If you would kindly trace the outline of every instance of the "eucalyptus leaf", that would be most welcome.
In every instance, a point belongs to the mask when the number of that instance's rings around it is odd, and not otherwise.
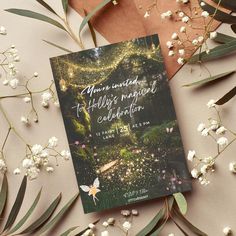
[[[236,1],[228,0],[211,0],[214,2],[225,8],[234,12],[236,12]]]
[[[232,89],[221,98],[215,103],[218,105],[222,105],[226,103],[231,100],[235,95],[236,97],[236,86]]]
[[[93,42],[96,48],[97,46],[97,40],[96,33],[90,21],[88,21],[88,24],[89,28],[93,41]],[[88,15],[86,10],[84,8],[84,13],[86,17]]]
[[[194,82],[189,84],[183,85],[183,87],[200,86],[205,85],[211,82],[221,80],[219,79],[223,79],[232,74],[236,71],[234,70],[231,71],[223,73],[213,76],[207,78],[199,81]]]
[[[27,183],[27,178],[25,175],[22,181],[18,192],[16,198],[9,215],[3,230],[3,232],[10,228],[13,224],[19,212],[22,205],[22,204],[25,194]]]
[[[224,44],[230,42],[234,40],[236,41],[236,38],[228,35],[217,32],[217,36],[212,40],[218,43],[220,43]]]
[[[193,56],[189,59],[188,63],[192,64],[200,62],[204,62],[217,59],[230,54],[236,51],[236,40],[234,40],[229,42],[211,49],[209,53],[205,52],[200,53]]]
[[[172,218],[172,220],[177,227],[183,234],[185,236],[189,236],[181,226]]]
[[[7,201],[8,189],[8,183],[6,174],[4,174],[3,178],[2,187],[1,185],[0,200],[0,216],[1,216],[3,212]]]
[[[68,0],[62,0],[62,5],[65,13],[67,13],[68,9]]]
[[[203,10],[208,12],[214,19],[223,23],[234,24],[236,24],[236,16],[233,16],[228,13],[226,13],[210,5],[204,1],[200,0],[199,1],[199,2],[200,5]],[[200,4],[202,2],[206,3],[204,5]]]
[[[43,214],[29,226],[24,230],[19,234],[28,234],[33,232],[43,225],[49,219],[56,209],[61,199],[61,193],[60,193],[55,200],[54,200]]]
[[[73,231],[79,227],[77,226],[72,227],[70,228],[60,235],[61,236],[67,236]]]
[[[77,193],[63,208],[59,211],[55,217],[48,222],[38,231],[37,235],[41,235],[42,234],[53,227],[55,224],[59,222],[67,211],[72,205],[78,197],[79,195],[79,193]]]
[[[89,13],[87,13],[89,14],[85,16],[80,26],[79,30],[79,34],[80,34],[82,30],[92,17],[100,10],[105,6],[113,0],[104,0],[99,4]]]
[[[50,45],[60,49],[66,52],[71,53],[72,53],[72,51],[61,46],[49,41],[45,40],[43,40],[44,42]]]
[[[43,188],[41,188],[35,199],[33,203],[27,212],[24,216],[8,233],[9,234],[11,234],[15,232],[23,226],[23,225],[31,215],[36,207],[39,201],[41,195],[42,189]]]
[[[57,15],[57,13],[53,10],[51,6],[48,5],[45,1],[41,0],[36,0],[36,1],[48,10],[54,14]]]
[[[173,211],[178,218],[194,233],[199,236],[208,236],[207,234],[203,232],[191,223],[181,214],[179,210],[174,207],[173,210]]]
[[[65,31],[66,31],[65,27],[57,21],[49,17],[39,13],[28,10],[20,9],[11,8],[13,9],[6,9],[5,11],[22,16],[23,16],[35,19],[46,22],[59,28]]]
[[[177,193],[173,194],[173,195],[178,206],[181,213],[184,215],[187,213],[187,202],[183,194],[179,192],[180,193]]]
[[[158,228],[154,230],[156,231],[154,231],[149,235],[152,236],[159,236],[159,235],[165,226],[167,222],[168,221],[164,221],[157,227]]]

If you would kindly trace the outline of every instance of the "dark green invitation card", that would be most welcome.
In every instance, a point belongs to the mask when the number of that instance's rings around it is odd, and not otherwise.
[[[51,59],[51,63],[71,152],[85,213],[93,212],[173,194],[177,192],[190,191],[191,183],[186,165],[182,143],[167,79],[157,35],[146,37],[60,56]]]

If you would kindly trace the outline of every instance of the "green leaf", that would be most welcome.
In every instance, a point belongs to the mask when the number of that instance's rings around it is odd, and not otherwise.
[[[78,192],[63,208],[59,211],[57,215],[46,224],[39,230],[37,235],[41,235],[42,234],[46,231],[50,229],[57,223],[61,220],[63,216],[75,201],[78,198],[79,194]]]
[[[188,84],[183,85],[183,87],[199,86],[205,85],[211,82],[220,80],[221,79],[225,78],[230,75],[234,73],[236,71],[234,70],[231,71],[223,73],[210,77],[207,78],[202,80],[198,81]]]
[[[36,207],[39,201],[41,195],[42,189],[43,188],[41,188],[35,199],[33,203],[27,212],[24,216],[8,233],[8,234],[12,234],[13,233],[19,229],[20,229],[21,225],[22,227],[23,225],[31,215]]]
[[[221,98],[215,103],[218,105],[222,105],[226,103],[230,100],[235,96],[236,96],[236,86],[232,89]]]
[[[90,21],[88,21],[88,24],[91,35],[94,43],[95,47],[97,47],[97,40],[96,33]],[[86,17],[88,15],[86,10],[84,8],[84,13]]]
[[[232,24],[234,25],[231,25],[231,28],[234,33],[236,33],[236,24]]]
[[[68,0],[62,0],[62,5],[65,13],[67,13],[68,7]]]
[[[228,35],[217,32],[217,36],[212,40],[218,43],[222,43],[224,44],[230,42],[234,40],[236,40],[236,38]]]
[[[184,215],[187,213],[187,202],[183,194],[181,193],[177,193],[173,194],[173,195],[178,206],[181,213]]]
[[[6,9],[5,11],[22,16],[23,16],[35,19],[46,22],[59,28],[65,31],[66,31],[65,27],[55,20],[47,16],[43,15],[39,13],[28,10],[21,9],[17,9],[11,8],[13,9]]]
[[[212,60],[217,59],[230,54],[236,51],[236,40],[232,40],[234,41],[229,42],[211,49],[209,53],[203,52],[199,54],[195,55],[190,58],[188,62],[191,64],[193,64],[199,62],[204,62]]]
[[[61,46],[49,41],[45,40],[43,40],[44,42],[50,45],[60,49],[66,52],[71,53],[72,53],[72,51]]]
[[[18,192],[16,198],[9,215],[7,221],[3,230],[4,231],[5,231],[11,227],[15,220],[18,214],[22,204],[25,194],[27,183],[27,178],[25,175],[24,177],[21,184]]]
[[[77,226],[72,227],[70,228],[60,235],[61,236],[67,236],[73,231],[77,228],[79,227]]]
[[[234,24],[236,24],[236,17],[224,12],[219,10],[205,2],[206,1],[199,0],[199,3],[204,2],[205,4],[203,7],[200,3],[202,9],[205,11],[207,11],[214,19],[223,23]]]
[[[79,30],[79,34],[80,34],[82,30],[89,21],[96,13],[110,2],[113,0],[104,0],[99,4],[86,16],[84,18],[80,26]]]
[[[211,0],[214,2],[225,8],[235,12],[236,10],[236,2],[231,0]]]
[[[173,211],[178,218],[194,233],[199,236],[208,236],[207,234],[203,232],[187,220],[179,211],[179,210],[174,207],[173,210]]]
[[[165,220],[164,222],[160,224],[160,225],[156,230],[155,228],[155,232],[154,230],[150,235],[151,236],[158,236],[160,234],[167,222]]]
[[[36,1],[48,10],[54,14],[57,15],[57,13],[53,10],[51,6],[48,5],[45,1],[41,0],[36,0]]]
[[[8,183],[6,174],[4,174],[3,180],[1,188],[0,197],[0,216],[1,216],[5,208],[6,202],[7,202],[8,188]]]
[[[61,199],[61,192],[57,197],[50,205],[47,209],[40,217],[24,230],[19,234],[28,234],[33,232],[43,225],[51,216],[53,214],[57,207]]]

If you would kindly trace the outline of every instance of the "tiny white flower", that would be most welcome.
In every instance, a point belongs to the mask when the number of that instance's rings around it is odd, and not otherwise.
[[[168,54],[168,56],[172,57],[172,56],[176,55],[175,54],[173,50],[170,50]]]
[[[206,186],[211,183],[210,182],[210,181],[205,178],[199,178],[200,184]]]
[[[210,15],[209,14],[207,11],[203,11],[201,14],[202,17],[206,18]]]
[[[70,151],[66,150],[62,150],[60,154],[61,154],[61,155],[65,160],[69,160],[71,156],[71,155]]]
[[[215,39],[217,37],[217,33],[218,32],[214,31],[210,33],[210,39]]]
[[[198,42],[201,43],[204,41],[204,37],[203,36],[199,36],[198,38]]]
[[[95,225],[92,223],[91,222],[88,226],[89,228],[93,230],[94,228],[95,230]]]
[[[232,229],[228,226],[223,229],[223,234],[227,236],[231,234],[232,234]]]
[[[34,155],[38,155],[39,154],[43,151],[43,147],[41,145],[37,144],[36,144],[32,146],[31,150]]]
[[[13,172],[14,175],[19,175],[21,172],[22,171],[18,168],[16,168]]]
[[[185,4],[189,2],[189,0],[183,0],[181,1]]]
[[[46,108],[50,107],[49,106],[49,103],[45,101],[42,101],[41,105]]]
[[[131,213],[133,214],[131,215],[137,216],[139,214],[138,211],[139,210],[133,209],[132,209]]]
[[[150,12],[148,11],[146,11],[144,15],[144,18],[148,18],[150,16]]]
[[[199,177],[200,173],[197,169],[193,168],[195,169],[192,169],[191,174],[192,177],[196,179],[197,178]]]
[[[17,88],[18,84],[19,84],[19,80],[15,78],[9,81],[9,83],[10,87],[14,89]]]
[[[174,44],[173,46],[173,42],[169,41],[167,41],[166,44],[167,48],[169,49],[173,48]]]
[[[124,227],[122,228],[126,231],[130,230],[131,226],[131,223],[129,221],[125,221],[122,226]]]
[[[36,77],[38,77],[38,72],[34,72],[33,76]]]
[[[171,17],[173,14],[171,10],[168,10],[166,13],[167,18],[168,17]]]
[[[47,165],[46,170],[48,173],[52,173],[54,170],[54,168],[50,166],[48,166]]]
[[[180,18],[185,17],[183,16],[185,15],[182,11],[178,13],[178,15]]]
[[[201,2],[200,4],[202,7],[206,5],[205,2]]]
[[[203,165],[200,170],[200,171],[203,175],[206,174],[208,167],[208,165]]]
[[[113,225],[115,223],[115,219],[113,218],[109,218],[107,221],[109,225]]]
[[[7,31],[5,27],[4,26],[0,26],[0,34],[2,35],[6,35],[7,33]]]
[[[13,60],[15,61],[13,62],[19,62],[20,61],[20,57],[17,55],[15,55]]]
[[[225,137],[221,137],[217,140],[217,144],[222,147],[229,145],[228,144],[228,139]]]
[[[101,234],[101,236],[109,236],[109,232],[107,231],[102,231]]]
[[[195,46],[199,44],[197,43],[199,43],[197,39],[193,39],[192,44]]]
[[[46,102],[47,102],[52,98],[52,94],[49,92],[44,92],[41,96],[43,101]]]
[[[216,131],[216,134],[219,135],[220,134],[224,134],[226,130],[227,132],[227,129],[223,126],[219,127]]]
[[[30,180],[33,180],[37,178],[39,174],[40,171],[41,170],[34,166],[31,167],[27,169],[27,174]]]
[[[172,233],[171,233],[169,234],[167,235],[169,236],[176,236]]]
[[[210,121],[210,125],[211,123],[210,129],[214,131],[218,129],[219,125],[218,121],[213,119],[211,120]]]
[[[174,32],[171,37],[173,40],[177,40],[178,38],[178,34]]]
[[[26,168],[27,169],[34,166],[34,164],[33,160],[27,158],[23,160],[22,163],[23,168]]]
[[[27,117],[23,116],[21,116],[21,119],[20,119],[22,123],[23,123],[27,125],[29,124],[29,121]]]
[[[202,132],[205,128],[205,124],[204,123],[200,123],[197,128],[198,133],[199,132]]]
[[[28,97],[24,97],[23,100],[25,103],[29,103],[31,100],[31,98],[27,96]]]
[[[57,146],[58,140],[56,137],[51,137],[48,141],[48,146],[51,148],[53,148]]]
[[[177,63],[180,65],[184,65],[185,61],[185,59],[181,57],[180,56],[177,60]]]
[[[182,22],[187,23],[189,21],[189,17],[188,16],[184,16],[182,19]]]
[[[127,216],[125,217],[130,216],[131,212],[128,210],[121,210],[121,215],[125,216]]]
[[[108,227],[109,226],[108,222],[104,221],[102,224],[104,227]]]
[[[46,150],[43,150],[40,155],[40,157],[45,158],[46,158],[50,155],[49,154]]]
[[[5,161],[2,159],[0,159],[0,172],[5,173],[5,172],[7,169],[7,167]]]
[[[186,27],[182,26],[180,29],[181,34],[182,33],[185,33],[186,31]]]
[[[189,150],[188,154],[187,159],[192,162],[196,154],[197,153],[193,150]]]
[[[56,100],[55,102],[54,100],[54,104],[56,107],[60,107],[60,104],[58,100]]]
[[[206,128],[202,130],[201,135],[205,137],[209,135],[209,130],[210,129]]]
[[[185,50],[183,49],[179,49],[179,51],[178,51],[180,56],[184,56],[185,54]]]
[[[230,163],[229,164],[229,171],[233,172],[231,173],[236,173],[236,162],[232,162]]]
[[[208,101],[207,106],[209,108],[215,107],[217,105],[215,103],[217,102],[213,99],[212,99]]]

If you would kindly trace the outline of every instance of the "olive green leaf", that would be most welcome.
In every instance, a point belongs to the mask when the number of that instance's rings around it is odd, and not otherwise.
[[[97,40],[96,33],[89,19],[88,24],[89,28],[93,41],[93,42],[95,46],[96,48],[97,46]],[[84,8],[84,13],[86,17],[88,14],[86,10]]]
[[[207,78],[202,80],[198,81],[188,84],[183,85],[183,87],[199,86],[205,85],[211,82],[212,82],[216,81],[215,82],[221,79],[223,79],[227,77],[235,72],[235,70],[231,70],[233,71],[230,71],[223,73],[213,76]]]
[[[65,233],[63,233],[59,236],[67,236],[73,231],[77,228],[79,227],[77,226],[73,226],[75,227],[72,227],[64,232]]]
[[[208,236],[207,234],[203,232],[187,220],[180,212],[177,208],[173,207],[173,211],[178,218],[194,233],[199,236]]]
[[[172,220],[177,227],[183,234],[185,236],[189,236],[181,226],[172,218]]]
[[[67,211],[75,201],[78,198],[79,194],[78,192],[63,208],[59,211],[55,217],[48,222],[38,231],[37,235],[41,235],[42,234],[46,231],[53,227],[55,224],[59,222]]]
[[[188,62],[191,64],[197,63],[200,62],[204,62],[212,60],[217,59],[230,54],[236,51],[236,40],[232,40],[234,41],[231,41],[222,45],[220,45],[212,49],[211,49],[209,53],[205,52],[203,52],[199,54],[197,54],[191,57]]]
[[[222,105],[226,103],[230,100],[235,96],[236,96],[236,86],[232,89],[221,98],[215,103],[218,105]]]
[[[35,199],[33,203],[27,212],[21,220],[9,231],[8,230],[8,234],[12,234],[13,233],[19,229],[22,227],[20,226],[24,226],[23,225],[31,215],[36,207],[39,201],[41,195],[42,189],[43,188],[41,188]]]
[[[27,183],[27,178],[25,175],[22,181],[18,192],[16,198],[9,215],[3,230],[3,232],[10,228],[13,224],[18,214],[22,204],[24,197],[26,189]]]
[[[71,53],[72,53],[72,51],[61,46],[49,41],[45,40],[43,40],[44,42],[50,45],[60,49],[66,52]]]
[[[62,5],[65,13],[67,13],[68,7],[68,0],[62,0]]]
[[[41,0],[35,0],[44,7],[51,12],[56,15],[58,15],[52,8],[52,7],[48,5],[45,1]]]
[[[217,32],[217,34],[215,38],[213,40],[214,42],[224,44],[230,42],[234,40],[236,40],[236,38],[228,35]]]
[[[3,180],[1,188],[0,197],[0,216],[1,216],[4,210],[6,204],[8,192],[8,183],[7,178],[5,173],[3,179]]]
[[[187,202],[183,194],[181,193],[177,193],[173,194],[175,200],[179,208],[180,211],[184,216],[187,212]]]
[[[205,3],[204,5],[200,4],[202,9],[205,11],[207,11],[214,19],[223,23],[234,24],[236,24],[236,16],[233,16],[218,9],[210,5],[204,1],[200,0],[199,1],[199,3],[203,2]]]
[[[214,2],[227,9],[232,11],[236,12],[236,1],[228,0],[211,0]]]
[[[79,34],[80,34],[82,30],[89,21],[96,13],[110,2],[113,0],[104,0],[99,4],[89,13],[85,16],[80,26],[79,30]]]
[[[29,226],[20,233],[21,234],[26,234],[34,232],[36,230],[44,224],[51,216],[56,209],[61,199],[61,193],[60,193],[55,200],[54,200],[43,214]]]
[[[5,11],[22,16],[23,16],[35,19],[46,22],[59,28],[65,31],[66,31],[65,27],[57,21],[49,17],[39,13],[28,10],[20,9],[11,8],[13,9],[6,9]]]

